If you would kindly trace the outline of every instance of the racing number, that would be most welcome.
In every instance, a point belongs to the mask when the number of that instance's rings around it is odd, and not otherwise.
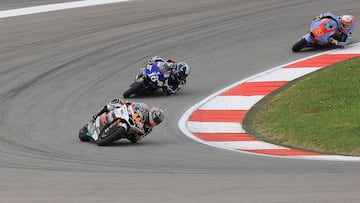
[[[316,32],[314,34],[317,36],[323,36],[325,34],[321,27],[316,27],[318,28],[315,28],[313,32]]]
[[[159,73],[158,72],[154,72],[148,75],[150,77],[151,81],[155,82],[158,81],[159,77]]]
[[[141,122],[141,120],[140,116],[136,113],[134,113],[133,115],[132,113],[132,118],[133,118],[136,124],[137,124]]]
[[[149,77],[152,82],[156,82],[160,79],[159,78],[160,73],[158,72],[153,72],[150,74],[148,74]],[[148,64],[146,68],[147,69],[150,71],[152,70],[152,65]]]
[[[317,36],[321,36],[325,33],[321,30],[316,30],[316,34]]]

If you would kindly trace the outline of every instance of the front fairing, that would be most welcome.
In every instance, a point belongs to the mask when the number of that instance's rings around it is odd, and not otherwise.
[[[329,19],[326,18],[321,20],[316,21],[314,20],[311,25],[310,28],[310,32],[303,36],[304,39],[310,44],[314,44],[325,45],[329,43],[328,40],[336,31],[338,28],[336,21]]]
[[[98,132],[95,129],[95,124],[96,120],[94,121],[89,121],[87,125],[87,133],[86,135],[93,138],[95,140],[97,140],[98,136]]]

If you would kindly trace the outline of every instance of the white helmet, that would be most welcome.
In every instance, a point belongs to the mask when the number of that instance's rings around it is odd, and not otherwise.
[[[152,107],[149,111],[149,124],[153,127],[161,123],[164,119],[164,114],[163,110],[158,107]]]
[[[343,31],[349,31],[351,29],[353,22],[353,17],[349,15],[343,15],[341,16],[340,17],[340,29]]]
[[[190,73],[190,68],[187,63],[183,62],[179,62],[178,64],[177,62],[177,67],[176,76],[179,78],[184,80]]]

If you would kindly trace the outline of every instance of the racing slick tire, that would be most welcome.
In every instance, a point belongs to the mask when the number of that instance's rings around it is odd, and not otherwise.
[[[90,141],[90,137],[86,135],[87,133],[87,128],[88,124],[87,124],[81,128],[79,132],[79,138],[81,141],[86,142]]]
[[[302,49],[304,48],[307,43],[305,39],[303,38],[297,42],[293,45],[292,50],[294,52],[298,52]]]
[[[99,146],[104,146],[108,145],[113,142],[122,138],[125,134],[125,129],[123,127],[119,127],[115,131],[111,132],[108,136],[105,132],[94,142]]]
[[[133,83],[128,90],[127,90],[123,93],[123,97],[125,98],[129,98],[130,96],[134,94],[138,94],[141,93],[141,92],[143,88],[143,83],[137,82],[135,83]]]

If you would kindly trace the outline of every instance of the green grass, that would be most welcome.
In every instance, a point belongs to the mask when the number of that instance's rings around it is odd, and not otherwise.
[[[315,151],[334,154],[356,155],[360,155],[360,58],[343,62],[315,72],[291,82],[268,96],[263,100],[254,106],[249,112],[244,121],[243,126],[249,132],[263,139],[277,144]]]

